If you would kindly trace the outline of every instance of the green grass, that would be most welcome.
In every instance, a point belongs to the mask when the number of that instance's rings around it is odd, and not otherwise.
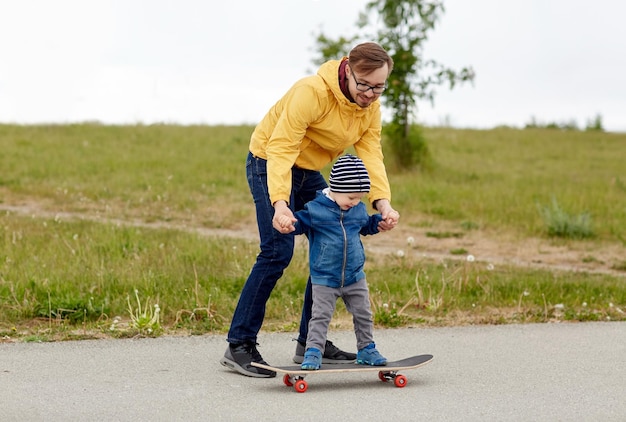
[[[395,204],[401,209],[415,209],[431,218],[459,222],[473,222],[483,229],[510,230],[526,236],[547,234],[548,229],[537,207],[550,207],[555,200],[566,213],[573,215],[589,214],[594,223],[594,231],[600,239],[624,242],[624,229],[626,221],[626,175],[622,169],[626,158],[626,134],[538,130],[495,129],[487,131],[439,129],[429,129],[425,131],[436,164],[434,171],[424,174],[409,173],[392,177]]]
[[[21,197],[46,200],[52,210],[87,211],[126,217],[133,216],[146,221],[188,221],[208,227],[237,227],[238,218],[253,219],[244,171],[244,160],[252,127],[166,126],[103,126],[86,124],[63,126],[22,126],[0,125],[0,169],[0,191],[10,200]],[[555,200],[564,212],[574,216],[588,213],[594,224],[593,231],[599,239],[626,243],[623,232],[626,225],[626,176],[623,171],[623,163],[626,158],[626,134],[541,130],[496,129],[488,131],[426,128],[424,132],[435,161],[434,169],[426,173],[397,173],[392,160],[388,160],[395,207],[403,211],[403,221],[414,223],[425,218],[473,225],[483,229],[512,230],[524,236],[547,234],[548,230],[537,207],[550,207]]]
[[[622,309],[626,298],[623,278],[599,275],[541,270],[523,270],[509,266],[499,266],[471,260],[447,260],[437,264],[424,262],[410,256],[404,256],[391,265],[372,268],[368,271],[368,279],[377,280],[370,284],[377,317],[383,320],[390,315],[399,315],[407,322],[417,321],[438,325],[477,323],[542,322],[557,320],[624,320]]]
[[[213,207],[215,199],[237,206],[227,209],[235,214],[228,214],[228,221],[242,215],[236,210],[248,202],[247,184],[242,174],[251,127],[225,127],[127,126],[72,125],[68,126],[0,126],[0,142],[3,152],[0,156],[0,189],[4,189],[14,196],[35,197],[50,203],[50,209],[72,211],[90,211],[127,217],[133,216],[148,221],[192,220],[208,227],[220,226],[226,217],[204,211]]]
[[[244,164],[251,127],[167,126],[108,126],[87,124],[79,125],[26,126],[0,125],[0,206],[22,206],[32,212],[0,211],[0,338],[39,341],[109,336],[160,335],[173,332],[222,333],[227,330],[239,293],[259,248],[255,241],[202,235],[201,228],[253,228],[254,212],[245,178]],[[433,169],[424,173],[403,173],[388,161],[395,206],[402,214],[402,224],[411,227],[435,227],[427,236],[437,238],[460,238],[469,231],[509,233],[518,239],[551,236],[549,221],[539,210],[555,203],[568,216],[589,215],[593,237],[560,236],[558,242],[588,245],[589,250],[600,244],[626,246],[626,182],[622,167],[626,159],[626,134],[499,129],[482,131],[425,128],[434,163]],[[460,247],[449,252],[458,259],[436,262],[421,259],[417,252],[368,260],[367,270],[377,325],[391,327],[415,324],[444,325],[479,323],[542,322],[556,320],[625,320],[626,294],[623,276],[488,265],[484,262],[459,259],[468,252]],[[268,304],[265,330],[295,330],[299,322],[307,266],[305,250],[301,246]],[[344,308],[339,306],[337,320],[351,322]],[[68,218],[65,213],[80,213],[85,219]],[[616,262],[612,268],[624,272],[624,262]],[[603,260],[591,253],[586,261]],[[437,230],[441,223],[455,229]]]
[[[44,219],[7,215],[2,216],[2,262],[0,266],[0,289],[1,319],[19,325],[38,319],[46,320],[50,328],[63,326],[84,324],[109,326],[116,317],[128,319],[129,298],[133,311],[138,309],[135,290],[141,303],[145,305],[149,298],[162,309],[163,323],[170,326],[178,317],[184,322],[194,310],[198,320],[203,320],[208,329],[220,329],[234,308],[233,302],[245,280],[245,275],[254,258],[255,248],[252,244],[225,238],[209,238],[180,231],[162,229],[158,230],[58,219]]]

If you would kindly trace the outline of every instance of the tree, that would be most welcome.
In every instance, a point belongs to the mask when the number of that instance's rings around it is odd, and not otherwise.
[[[329,39],[322,33],[318,34],[316,41],[320,57],[314,61],[318,64],[341,54],[347,55],[351,47],[359,40],[374,40],[386,49],[394,60],[394,70],[388,79],[388,86],[382,97],[383,103],[392,110],[392,119],[386,129],[386,136],[390,143],[397,162],[402,168],[411,168],[423,163],[429,154],[420,129],[412,124],[417,114],[417,100],[428,100],[433,105],[437,86],[448,84],[451,90],[458,83],[474,80],[474,70],[470,67],[465,67],[457,71],[448,68],[433,60],[426,60],[423,56],[423,48],[428,32],[434,29],[437,22],[445,10],[442,1],[410,0],[373,0],[366,4],[366,12],[361,12],[356,23],[361,33],[352,37],[341,37],[336,40]],[[372,27],[377,31],[373,34],[366,32]],[[370,18],[376,19],[375,23],[370,23]]]

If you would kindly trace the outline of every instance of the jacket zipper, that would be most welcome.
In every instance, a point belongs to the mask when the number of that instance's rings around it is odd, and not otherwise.
[[[343,260],[342,267],[341,282],[341,286],[343,289],[345,282],[345,272],[347,264],[347,236],[345,228],[343,224],[344,212],[340,210],[340,224],[343,234]]]

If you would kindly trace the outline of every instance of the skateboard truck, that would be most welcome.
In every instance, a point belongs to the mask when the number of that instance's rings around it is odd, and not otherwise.
[[[303,393],[308,389],[308,383],[304,380],[304,376],[298,375],[293,376],[289,374],[284,374],[283,381],[286,386],[295,388],[296,392]]]
[[[380,380],[384,382],[393,381],[396,387],[401,388],[405,387],[408,381],[406,376],[397,373],[397,371],[379,371],[378,375]]]

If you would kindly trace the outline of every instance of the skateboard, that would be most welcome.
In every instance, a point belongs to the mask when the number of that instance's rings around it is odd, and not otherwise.
[[[386,382],[393,381],[395,386],[400,388],[405,387],[408,381],[405,376],[397,372],[403,370],[415,369],[428,363],[433,359],[433,355],[427,354],[410,357],[396,361],[390,361],[384,366],[377,366],[363,365],[354,363],[346,364],[323,364],[320,370],[302,370],[299,365],[285,366],[275,366],[266,365],[254,362],[250,363],[254,366],[284,374],[283,379],[283,383],[289,387],[293,386],[298,393],[303,393],[307,391],[308,385],[304,378],[309,375],[332,373],[351,372],[378,372],[378,377],[381,381]]]

